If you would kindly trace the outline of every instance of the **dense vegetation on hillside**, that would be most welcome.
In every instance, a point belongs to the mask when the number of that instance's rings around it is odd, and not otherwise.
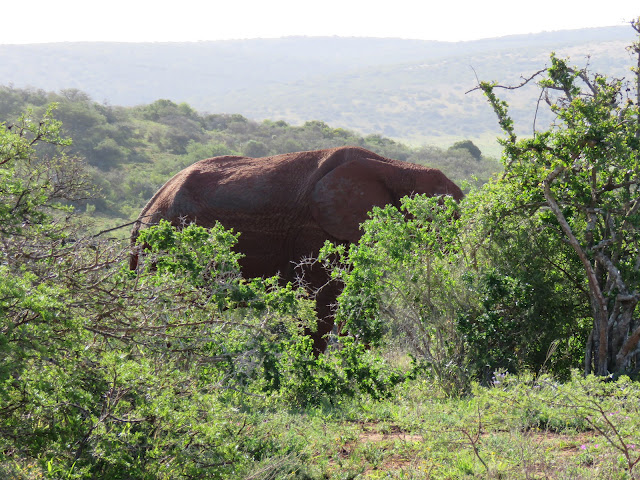
[[[499,133],[489,108],[480,94],[464,94],[476,85],[476,77],[517,83],[522,75],[528,75],[543,67],[551,51],[570,56],[578,64],[617,77],[626,75],[627,56],[624,47],[633,41],[632,31],[623,26],[617,27],[541,33],[465,42],[435,42],[411,40],[362,38],[314,38],[300,37],[193,43],[69,43],[34,45],[0,45],[0,84],[44,89],[48,91],[75,88],[87,93],[95,100],[113,105],[133,106],[165,98],[178,103],[186,102],[199,112],[237,113],[254,120],[284,120],[293,125],[301,125],[310,120],[320,120],[333,126],[354,130],[364,135],[375,133],[415,145],[427,143],[445,148],[459,138],[470,138],[487,153],[497,155],[496,137]],[[511,93],[512,112],[522,130],[530,133],[533,116],[530,105],[537,100],[536,89],[520,89]]]
[[[59,93],[0,87],[0,121],[12,122],[23,112],[30,108],[39,116],[53,102],[58,104],[52,115],[63,123],[63,130],[73,141],[68,153],[85,159],[91,168],[93,182],[100,188],[100,194],[94,199],[79,205],[109,216],[124,219],[135,217],[157,189],[176,172],[199,159],[222,155],[244,155],[254,157],[348,145],[361,146],[388,157],[440,168],[457,183],[467,180],[474,183],[473,175],[482,183],[501,168],[496,160],[483,157],[473,144],[461,144],[445,150],[434,147],[412,148],[379,135],[361,136],[352,131],[332,127],[320,121],[310,121],[299,127],[289,125],[283,121],[254,122],[236,114],[200,114],[185,103],[177,104],[169,100],[158,100],[151,104],[130,108],[108,106],[93,101],[84,93],[77,90],[65,90]]]

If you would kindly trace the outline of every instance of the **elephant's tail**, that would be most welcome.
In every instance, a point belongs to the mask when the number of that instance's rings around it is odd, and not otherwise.
[[[144,250],[149,246],[143,245],[139,245],[137,241],[140,231],[143,226],[152,224],[153,223],[144,220],[154,215],[152,214],[144,214],[147,209],[145,206],[145,209],[134,223],[131,234],[130,241],[130,249],[129,266],[131,270],[136,270],[139,262],[139,257]]]
[[[141,252],[141,246],[137,244],[137,240],[142,222],[139,217],[135,223],[131,233],[130,246],[129,266],[130,270],[136,270],[138,266],[139,256]]]

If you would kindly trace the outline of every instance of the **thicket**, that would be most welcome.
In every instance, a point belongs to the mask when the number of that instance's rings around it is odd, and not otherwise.
[[[495,92],[498,87],[495,83],[482,83],[480,87],[488,97],[506,137],[503,141],[505,165],[502,183],[508,186],[508,196],[500,199],[501,207],[494,205],[495,217],[535,218],[539,226],[535,237],[566,244],[564,258],[560,265],[567,266],[568,276],[579,285],[588,301],[592,328],[584,351],[584,370],[587,375],[592,371],[599,375],[635,371],[640,350],[640,326],[636,309],[640,296],[640,261],[638,240],[640,232],[640,200],[638,196],[640,176],[640,41],[628,47],[637,59],[632,80],[612,79],[570,66],[567,60],[551,55],[551,66],[545,69],[539,83],[542,98],[557,119],[549,130],[535,132],[533,138],[518,139],[505,103],[499,100]],[[640,36],[640,19],[631,24]]]
[[[60,135],[61,125],[48,109],[42,120],[23,115],[13,124],[0,126],[0,445],[0,475],[25,474],[29,466],[53,478],[228,478],[241,475],[255,462],[280,450],[267,436],[256,436],[253,429],[260,421],[259,411],[280,400],[290,406],[319,405],[361,395],[385,397],[404,376],[361,345],[349,341],[332,355],[316,358],[304,329],[315,321],[309,298],[289,285],[279,285],[276,278],[242,279],[238,264],[239,254],[232,250],[237,236],[217,226],[209,230],[192,225],[178,231],[167,223],[145,230],[140,239],[151,249],[136,273],[128,269],[128,243],[89,235],[89,229],[67,204],[88,198],[89,178],[79,160],[64,153],[70,142]]]
[[[640,43],[629,47],[639,61],[630,80],[612,79],[577,68],[551,54],[551,66],[526,79],[518,89],[538,79],[540,110],[546,105],[556,119],[550,127],[519,140],[506,103],[495,95],[499,85],[486,82],[480,84],[504,131],[503,172],[480,189],[473,190],[460,205],[436,199],[405,199],[401,212],[391,206],[373,211],[372,219],[363,225],[364,235],[357,246],[326,246],[327,259],[338,257],[332,273],[346,284],[337,313],[348,331],[376,343],[388,332],[393,340],[400,338],[413,355],[448,392],[463,392],[470,377],[488,382],[495,370],[551,372],[567,377],[571,368],[581,363],[585,374],[637,374],[640,351],[640,326],[636,307],[640,298],[640,200],[638,196],[640,173]],[[634,21],[633,28],[640,34],[640,23]]]

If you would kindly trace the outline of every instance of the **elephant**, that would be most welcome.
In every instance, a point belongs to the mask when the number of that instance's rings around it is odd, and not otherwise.
[[[139,249],[134,246],[140,229],[165,219],[178,226],[186,221],[210,228],[218,221],[225,227],[241,233],[235,249],[244,255],[240,262],[241,272],[247,278],[279,275],[284,282],[293,282],[300,274],[299,268],[305,268],[304,277],[311,291],[316,292],[317,331],[310,332],[315,354],[325,352],[334,323],[333,309],[341,288],[330,281],[326,271],[316,266],[299,267],[303,259],[316,257],[326,240],[338,243],[356,243],[361,235],[360,226],[374,206],[394,205],[399,208],[402,196],[417,194],[435,196],[448,195],[459,201],[463,196],[462,190],[439,170],[383,157],[360,147],[341,147],[329,149],[284,154],[262,158],[252,158],[237,156],[223,156],[201,160],[182,170],[164,184],[145,206],[134,226],[131,239],[134,245],[130,265],[133,270],[137,268]]]

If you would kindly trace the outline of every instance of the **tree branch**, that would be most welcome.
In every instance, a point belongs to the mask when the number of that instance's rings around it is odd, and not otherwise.
[[[598,359],[598,374],[603,375],[607,373],[608,324],[607,305],[599,285],[596,274],[592,265],[584,250],[575,236],[561,209],[552,194],[550,187],[553,182],[559,175],[567,170],[567,167],[562,166],[558,166],[551,172],[543,182],[544,195],[550,208],[558,221],[571,246],[577,254],[585,269],[590,289],[590,295],[593,300],[592,307],[597,309],[594,313],[594,319],[599,332]]]
[[[616,364],[621,366],[626,362],[627,358],[631,353],[635,352],[639,342],[640,342],[640,327],[637,327],[627,338],[619,351],[616,356]]]
[[[547,68],[540,70],[535,73],[528,78],[522,77],[523,82],[515,86],[511,86],[495,85],[494,88],[500,88],[508,90],[515,90],[523,87],[531,81],[537,76],[547,71]],[[481,90],[483,88],[479,85],[464,93],[467,94],[473,92],[477,90]],[[476,77],[477,79],[477,74]]]

